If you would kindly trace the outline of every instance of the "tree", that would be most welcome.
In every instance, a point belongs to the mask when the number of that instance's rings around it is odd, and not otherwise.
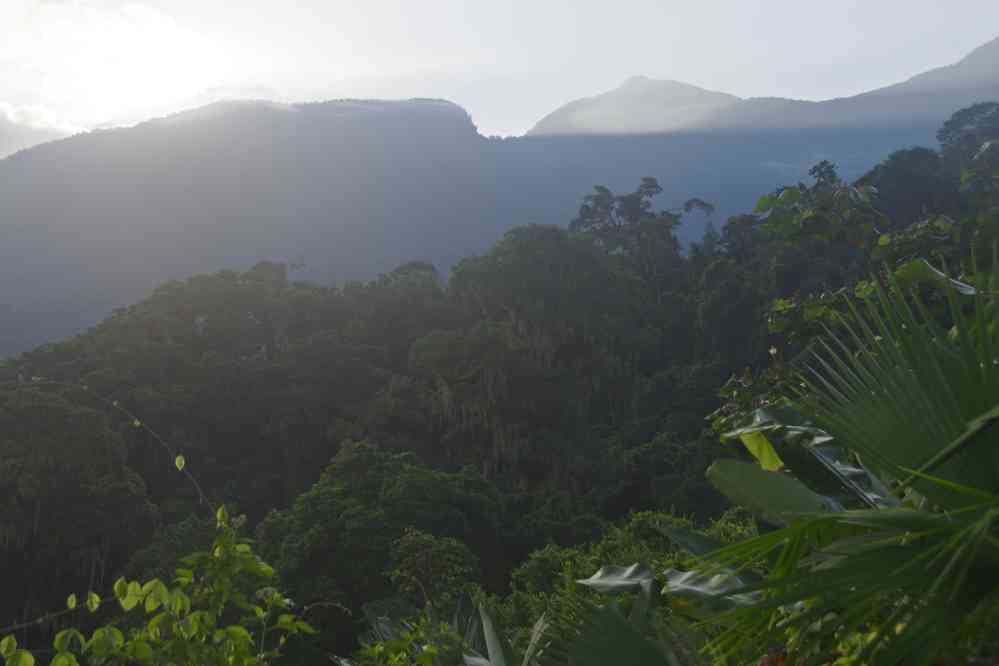
[[[26,618],[46,611],[64,598],[66,588],[103,586],[130,555],[131,549],[147,540],[158,512],[148,496],[144,481],[128,463],[130,450],[127,439],[131,426],[120,429],[102,410],[72,402],[58,388],[29,386],[0,392],[0,512],[0,571],[5,572],[0,618]]]
[[[678,287],[682,276],[682,261],[680,257],[680,245],[675,232],[681,221],[681,213],[674,211],[652,211],[652,199],[663,191],[654,178],[645,177],[635,191],[624,195],[614,195],[607,187],[597,186],[594,194],[586,196],[577,216],[569,225],[570,230],[585,232],[593,236],[608,253],[621,256],[644,283],[656,305],[662,305],[669,290]],[[707,209],[711,206],[700,200],[691,199],[684,208],[688,212],[696,208]]]
[[[499,539],[500,503],[497,491],[475,474],[438,472],[417,463],[413,455],[384,451],[366,442],[345,444],[314,486],[297,498],[292,507],[269,514],[257,530],[264,551],[275,562],[289,591],[301,604],[337,603],[356,614],[351,621],[336,607],[331,611],[316,610],[316,625],[326,629],[317,646],[324,653],[344,653],[360,629],[360,609],[365,603],[393,596],[393,587],[386,573],[391,570],[393,545],[412,528],[437,536],[460,539],[479,557],[488,583],[502,578],[504,562],[503,547]]]
[[[946,121],[937,133],[937,139],[940,143],[943,157],[949,169],[956,174],[979,150],[986,141],[999,137],[999,102],[981,102],[956,112]]]
[[[918,221],[942,214],[957,217],[960,212],[960,200],[953,176],[945,172],[942,160],[937,152],[927,148],[917,147],[894,152],[885,160],[859,179],[856,184],[863,186],[874,186],[878,192],[877,207],[885,213],[892,228],[899,229]]]

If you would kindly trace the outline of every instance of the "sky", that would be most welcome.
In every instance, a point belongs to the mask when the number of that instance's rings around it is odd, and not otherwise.
[[[823,3],[781,0],[275,0],[0,0],[0,112],[21,123],[74,131],[136,122],[224,98],[263,98],[291,102],[348,97],[440,97],[462,104],[485,135],[521,135],[543,116],[569,100],[606,91],[635,75],[677,80],[742,96],[782,96],[803,99],[825,99],[849,95],[903,80],[925,70],[954,62],[999,34],[999,3],[994,0],[838,0]]]

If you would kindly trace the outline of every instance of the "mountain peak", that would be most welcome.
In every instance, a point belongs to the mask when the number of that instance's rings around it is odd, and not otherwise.
[[[722,108],[739,101],[738,97],[673,80],[652,78],[640,75],[628,78],[617,88],[596,96],[576,100],[558,109],[540,121],[528,134],[535,135],[605,133],[613,134],[628,133],[638,134],[667,132],[688,126],[693,119],[710,110]]]
[[[924,72],[906,81],[850,97],[814,102],[780,98],[740,98],[677,81],[655,79],[645,76],[632,76],[617,87],[601,94],[571,102],[546,116],[530,131],[530,135],[662,133],[687,130],[782,130],[825,127],[893,127],[904,121],[911,126],[937,126],[956,110],[980,101],[999,98],[999,41],[999,36],[973,50],[958,62]],[[900,109],[905,109],[903,121]]]
[[[657,79],[641,75],[636,75],[628,78],[619,86],[614,90],[620,92],[648,92],[652,91],[663,92],[694,91],[698,91],[704,93],[709,93],[713,92],[688,83],[669,79]]]

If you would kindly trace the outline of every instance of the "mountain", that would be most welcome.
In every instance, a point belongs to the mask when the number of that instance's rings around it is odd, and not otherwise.
[[[54,129],[34,127],[17,122],[11,118],[0,107],[0,158],[4,157],[26,148],[39,144],[65,137],[65,133]]]
[[[129,127],[94,131],[38,145],[0,161],[0,358],[82,331],[118,308],[141,299],[162,281],[225,268],[244,269],[265,258],[300,265],[293,277],[333,283],[372,278],[409,260],[427,260],[444,272],[465,255],[482,252],[511,227],[531,223],[566,224],[577,211],[581,198],[599,183],[619,192],[631,191],[643,176],[656,176],[665,190],[655,204],[666,209],[696,196],[715,204],[718,226],[730,215],[750,210],[759,195],[804,178],[812,165],[824,159],[834,161],[845,178],[857,178],[897,148],[934,144],[935,131],[947,116],[972,102],[999,97],[995,41],[956,64],[865,95],[822,103],[738,98],[677,83],[635,78],[610,94],[578,103],[575,116],[620,124],[630,118],[647,133],[550,132],[505,139],[482,137],[463,108],[442,100],[369,101],[347,100],[288,105],[262,101],[222,102]],[[715,118],[713,125],[655,133],[656,108],[666,108],[669,128],[696,124],[694,118]],[[700,236],[705,219],[694,215],[679,231],[685,241]],[[614,104],[624,98],[645,109],[624,112]],[[554,128],[568,116],[555,113],[542,123]]]
[[[710,91],[680,82],[656,80],[637,76],[629,79],[616,89],[599,95],[574,101],[558,109],[539,121],[529,133],[533,135],[548,135],[590,133],[657,133],[691,128],[706,114],[741,102],[740,98],[724,93]]]
[[[371,276],[412,257],[414,245],[455,246],[434,256],[452,263],[469,247],[469,235],[482,236],[482,229],[458,228],[460,223],[482,219],[483,170],[476,168],[484,142],[463,110],[448,102],[416,100],[407,102],[342,101],[289,106],[263,102],[224,102],[127,128],[91,132],[19,152],[0,163],[0,355],[82,330],[115,308],[142,296],[159,282],[207,270],[243,266],[261,259],[306,260],[310,276],[326,281]]]
[[[529,135],[544,135],[672,132],[677,131],[731,131],[869,128],[909,126],[915,128],[937,128],[955,110],[986,99],[999,99],[999,37],[975,50],[956,64],[931,70],[900,83],[850,97],[815,102],[780,98],[741,98],[672,81],[662,81],[639,77],[630,79],[618,88],[600,95],[571,102],[545,117],[530,130]]]

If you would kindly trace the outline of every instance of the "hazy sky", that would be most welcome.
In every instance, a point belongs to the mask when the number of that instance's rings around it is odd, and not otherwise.
[[[635,74],[674,79],[743,96],[787,96],[812,100],[843,96],[904,79],[927,69],[956,61],[973,48],[999,35],[999,2],[989,0],[834,0],[825,3],[789,0],[224,0],[0,0],[0,112],[27,123],[79,128],[130,122],[227,96],[264,97],[292,101],[351,96],[444,97],[464,105],[484,134],[519,134],[552,109],[573,98],[603,92]]]

